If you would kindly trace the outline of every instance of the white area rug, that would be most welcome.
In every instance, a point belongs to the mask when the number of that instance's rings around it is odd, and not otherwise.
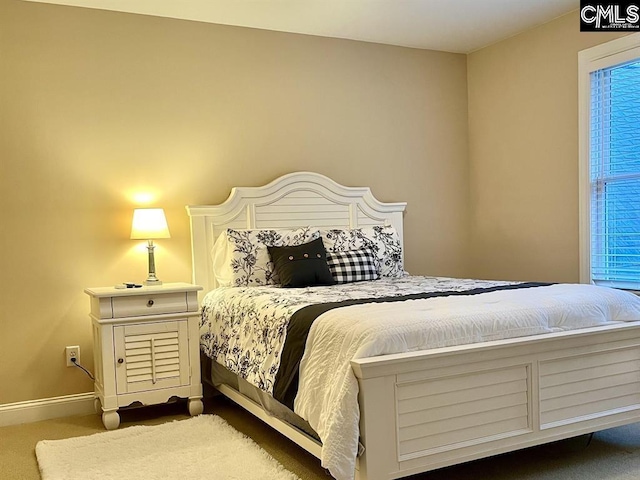
[[[175,421],[155,426],[134,426],[88,436],[59,440],[46,440],[38,442],[35,451],[43,480],[151,480],[157,479],[274,480],[299,480],[297,476],[286,470],[272,457],[250,439],[227,424],[222,418],[212,415],[201,415],[187,420]]]

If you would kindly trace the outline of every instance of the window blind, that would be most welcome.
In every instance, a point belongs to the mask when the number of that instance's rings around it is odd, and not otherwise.
[[[591,72],[590,147],[591,229],[591,280],[597,284],[640,290],[640,59],[632,62]]]

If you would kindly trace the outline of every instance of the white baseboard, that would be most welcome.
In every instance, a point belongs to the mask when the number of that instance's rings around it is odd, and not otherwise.
[[[4,426],[35,422],[48,419],[76,415],[83,415],[94,413],[94,392],[86,392],[88,393],[77,394],[43,399],[0,405],[0,426]]]

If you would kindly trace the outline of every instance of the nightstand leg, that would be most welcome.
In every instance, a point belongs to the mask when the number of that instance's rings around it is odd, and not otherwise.
[[[104,425],[107,430],[113,430],[118,428],[120,421],[120,417],[117,411],[105,411],[102,415],[102,420]]]
[[[200,415],[203,411],[203,404],[202,399],[198,398],[196,399],[189,399],[188,402],[188,409],[189,413],[191,416],[195,416]]]
[[[94,404],[93,402],[95,413],[101,413],[102,411],[101,403],[98,397],[95,397],[94,400]]]

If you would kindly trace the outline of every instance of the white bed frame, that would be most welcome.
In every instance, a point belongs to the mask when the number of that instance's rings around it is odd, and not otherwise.
[[[610,326],[356,360],[350,362],[359,383],[360,433],[365,450],[358,460],[356,478],[371,480],[392,479],[595,431],[640,421],[640,325],[639,321]],[[215,206],[187,206],[191,221],[194,282],[203,286],[205,292],[215,287],[210,251],[219,233],[227,228],[281,228],[307,225],[320,227],[353,228],[365,225],[393,224],[402,240],[404,203],[381,203],[375,199],[368,188],[344,187],[320,174],[301,172],[286,175],[263,187],[234,188],[226,202]],[[316,441],[287,424],[265,413],[260,406],[224,384],[219,390],[319,458],[321,447]]]

